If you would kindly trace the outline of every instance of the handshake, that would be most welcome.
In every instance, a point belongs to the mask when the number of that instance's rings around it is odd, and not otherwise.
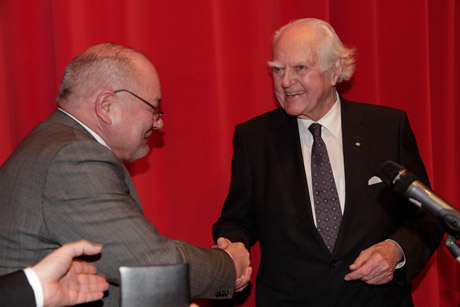
[[[239,242],[232,243],[231,240],[221,237],[217,241],[217,245],[212,247],[223,249],[230,255],[234,262],[237,274],[237,277],[235,285],[235,292],[240,292],[246,287],[250,280],[252,271],[252,267],[250,265],[250,256],[248,251],[245,247],[243,243]]]

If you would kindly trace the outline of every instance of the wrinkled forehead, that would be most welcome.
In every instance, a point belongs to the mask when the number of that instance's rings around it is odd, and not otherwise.
[[[316,35],[311,31],[302,31],[288,29],[282,33],[280,37],[273,47],[273,62],[298,62],[300,61],[312,64],[317,60],[316,51]]]

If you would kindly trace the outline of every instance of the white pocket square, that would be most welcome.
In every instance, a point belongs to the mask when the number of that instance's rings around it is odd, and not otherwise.
[[[377,176],[373,176],[373,177],[369,179],[368,184],[369,185],[373,185],[379,183],[380,183],[382,182],[381,178],[380,178]]]

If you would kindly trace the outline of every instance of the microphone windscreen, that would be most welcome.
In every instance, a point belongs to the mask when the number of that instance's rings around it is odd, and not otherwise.
[[[404,170],[404,167],[392,161],[386,161],[382,166],[380,170],[379,171],[379,175],[383,182],[388,185],[391,186],[393,185],[393,180],[396,178],[400,171]]]
[[[411,172],[407,171],[403,173],[399,177],[395,183],[394,187],[394,191],[399,194],[404,196],[409,187],[413,182],[417,180],[417,177]]]

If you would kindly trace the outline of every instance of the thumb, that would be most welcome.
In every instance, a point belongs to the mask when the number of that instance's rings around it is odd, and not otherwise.
[[[217,246],[222,249],[224,249],[228,248],[229,244],[231,244],[231,241],[226,238],[222,237],[218,238],[217,242]]]
[[[102,249],[102,245],[93,243],[86,240],[82,240],[75,242],[66,244],[61,247],[63,251],[62,252],[63,254],[67,254],[68,255],[72,258],[77,257],[83,255],[94,255],[100,253]]]

